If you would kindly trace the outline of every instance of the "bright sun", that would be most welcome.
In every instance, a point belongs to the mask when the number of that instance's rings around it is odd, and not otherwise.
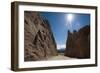
[[[68,29],[71,31],[72,31],[73,25],[73,21],[75,16],[73,15],[75,14],[67,14],[67,24],[66,24]]]
[[[70,23],[73,19],[73,14],[68,14],[67,18]]]

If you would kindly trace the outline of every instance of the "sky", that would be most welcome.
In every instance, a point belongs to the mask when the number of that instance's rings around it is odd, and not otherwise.
[[[40,15],[49,21],[51,28],[52,31],[57,45],[57,49],[65,48],[66,47],[66,43],[68,35],[68,30],[73,33],[74,30],[78,31],[79,29],[87,25],[90,25],[90,14],[86,14],[72,13],[67,13],[53,12],[40,12]]]

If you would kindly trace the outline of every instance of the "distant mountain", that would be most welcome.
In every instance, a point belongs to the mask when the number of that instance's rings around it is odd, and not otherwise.
[[[58,48],[58,53],[64,53],[65,49],[63,48],[59,49]]]

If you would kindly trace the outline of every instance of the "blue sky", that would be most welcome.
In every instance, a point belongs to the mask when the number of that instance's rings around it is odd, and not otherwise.
[[[72,13],[66,13],[52,12],[40,12],[41,16],[44,17],[49,21],[51,28],[52,29],[55,40],[58,47],[58,49],[63,48],[65,47],[67,38],[68,36],[68,29],[71,33],[72,32],[75,30],[77,31],[81,28],[87,25],[90,25],[90,14],[86,14]],[[69,15],[71,14],[72,15],[72,19],[73,20],[69,21],[68,16]]]

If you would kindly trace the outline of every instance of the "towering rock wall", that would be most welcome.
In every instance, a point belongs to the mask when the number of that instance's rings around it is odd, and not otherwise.
[[[39,13],[38,12],[34,12],[26,11],[24,13],[24,60],[27,61],[34,61],[41,60],[45,58],[46,59],[47,57],[54,56],[58,55],[57,50],[56,44],[54,39],[53,34],[50,27],[49,22],[47,20],[43,20]]]
[[[72,33],[71,34],[68,30],[68,38],[66,42],[66,49],[64,55],[65,53],[65,57],[66,56],[77,58],[90,58],[90,26],[88,25],[82,28],[77,32],[75,31]]]

